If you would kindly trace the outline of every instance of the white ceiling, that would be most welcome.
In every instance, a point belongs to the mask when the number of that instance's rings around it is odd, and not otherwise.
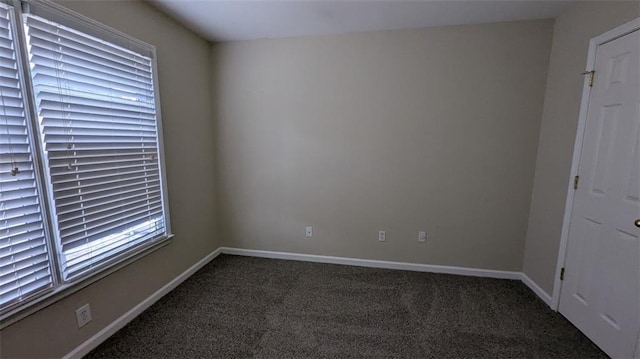
[[[496,22],[533,19],[551,18],[558,15],[574,2],[568,1],[523,0],[511,1],[453,0],[431,1],[380,0],[349,0],[343,1],[303,0],[149,0],[162,10],[212,41],[228,41],[273,38],[411,28]]]

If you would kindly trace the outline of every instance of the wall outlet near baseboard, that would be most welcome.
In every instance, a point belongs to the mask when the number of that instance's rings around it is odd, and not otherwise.
[[[313,230],[311,226],[307,226],[306,229],[305,236],[309,238],[311,238],[313,235]]]
[[[76,310],[76,316],[78,327],[79,328],[81,328],[90,322],[92,318],[89,304],[87,303],[81,307]]]
[[[379,231],[379,234],[378,241],[383,242],[387,241],[386,240],[386,232],[384,231]]]
[[[426,232],[422,231],[419,231],[418,234],[418,242],[422,243],[426,242]]]

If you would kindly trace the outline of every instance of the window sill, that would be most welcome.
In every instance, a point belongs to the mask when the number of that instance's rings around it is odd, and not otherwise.
[[[145,256],[169,244],[174,235],[170,233],[166,238],[160,239],[151,245],[140,250],[93,275],[77,282],[62,285],[57,288],[30,301],[19,307],[0,316],[0,329],[3,329],[38,311],[43,309],[68,296],[112,274]]]

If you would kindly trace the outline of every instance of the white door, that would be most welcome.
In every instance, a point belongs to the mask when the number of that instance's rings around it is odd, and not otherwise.
[[[595,80],[590,94],[586,124],[579,164],[579,185],[575,195],[569,231],[564,280],[562,286],[559,311],[609,355],[615,358],[633,358],[640,329],[640,223],[635,223],[640,217],[640,30],[598,46],[596,51]]]

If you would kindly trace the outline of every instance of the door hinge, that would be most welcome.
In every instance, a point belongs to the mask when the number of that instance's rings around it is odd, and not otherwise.
[[[593,87],[594,79],[595,75],[595,71],[587,71],[582,73],[584,75],[589,75],[588,83],[589,87]]]
[[[565,268],[563,268],[565,267],[561,268],[560,275],[560,280],[563,281],[564,279]]]
[[[580,178],[577,174],[574,178],[573,188],[576,190],[578,189],[579,182],[579,178]]]

